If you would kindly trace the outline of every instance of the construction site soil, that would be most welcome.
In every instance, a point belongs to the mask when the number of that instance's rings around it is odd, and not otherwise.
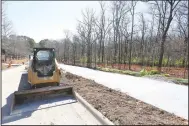
[[[188,120],[183,119],[173,114],[167,112],[151,105],[145,103],[141,101],[129,96],[125,93],[111,89],[95,82],[95,81],[83,78],[79,76],[66,72],[66,73],[62,71],[63,72],[61,81],[61,85],[69,85],[73,86],[74,90],[80,94],[86,101],[90,103],[93,107],[99,111],[106,117],[116,125],[147,125],[168,125],[166,124],[173,125],[188,125]]]

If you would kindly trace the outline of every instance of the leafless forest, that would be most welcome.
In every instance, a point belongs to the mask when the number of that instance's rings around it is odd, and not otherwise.
[[[9,20],[6,14],[6,10],[3,10],[2,19],[2,48],[6,50],[6,55],[16,57],[27,57],[31,52],[33,47],[54,47],[56,50],[56,56],[58,61],[74,65],[80,65],[88,67],[107,66],[116,67],[119,69],[137,70],[135,67],[145,68],[143,67],[157,67],[159,71],[163,70],[162,68],[172,69],[173,71],[179,68],[182,72],[187,71],[188,65],[188,26],[189,28],[188,19],[188,2],[179,0],[164,0],[160,1],[151,1],[145,2],[150,7],[147,13],[136,13],[136,6],[140,1],[99,1],[100,13],[96,13],[95,9],[85,8],[81,11],[83,19],[78,21],[77,28],[76,26],[77,33],[72,33],[68,30],[63,31],[65,37],[61,40],[53,40],[45,39],[35,43],[34,39],[24,36],[19,36],[13,33],[11,26],[12,24]]]

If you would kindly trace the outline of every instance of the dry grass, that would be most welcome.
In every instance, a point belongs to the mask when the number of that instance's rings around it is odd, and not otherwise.
[[[25,59],[20,59],[22,60],[12,60],[12,64],[22,64],[22,62],[27,62],[29,60]]]

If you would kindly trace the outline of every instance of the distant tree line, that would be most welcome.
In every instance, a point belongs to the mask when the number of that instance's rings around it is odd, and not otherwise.
[[[52,40],[46,39],[42,40],[38,43],[36,43],[30,38],[17,36],[18,41],[13,41],[15,40],[14,36],[5,38],[4,43],[13,43],[10,50],[19,53],[19,50],[24,50],[25,46],[26,54],[35,44],[35,47],[52,47],[56,49],[56,56],[59,61],[63,61],[68,64],[81,65],[88,67],[95,67],[99,64],[109,65],[118,64],[128,64],[130,70],[132,64],[136,64],[144,66],[157,66],[161,72],[161,66],[167,66],[169,67],[174,66],[187,67],[188,65],[188,1],[174,0],[163,0],[161,1],[150,1],[145,3],[149,5],[149,12],[145,13],[136,13],[136,6],[140,1],[99,1],[100,13],[96,14],[94,10],[89,8],[85,9],[82,13],[83,18],[80,22],[79,20],[76,28],[77,32],[74,34],[68,31],[65,31],[65,37],[61,40]],[[26,44],[22,47],[18,45],[22,42]],[[14,50],[14,42],[16,42],[17,47]],[[146,18],[147,16],[151,18]]]
[[[35,41],[33,39],[26,36],[19,36],[15,35],[11,35],[8,37],[3,36],[2,39],[2,49],[4,49],[6,53],[6,56],[12,56],[12,58],[21,57],[27,57],[30,53],[31,55],[32,50],[35,45]]]

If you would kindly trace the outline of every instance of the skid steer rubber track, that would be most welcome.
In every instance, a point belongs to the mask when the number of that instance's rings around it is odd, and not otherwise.
[[[65,86],[59,86],[55,87],[48,87],[33,89],[32,90],[16,91],[14,93],[13,104],[12,104],[10,116],[11,115],[17,114],[29,111],[33,111],[46,108],[53,107],[60,105],[72,103],[77,102],[74,91],[73,92],[73,87],[69,86],[63,87]]]

